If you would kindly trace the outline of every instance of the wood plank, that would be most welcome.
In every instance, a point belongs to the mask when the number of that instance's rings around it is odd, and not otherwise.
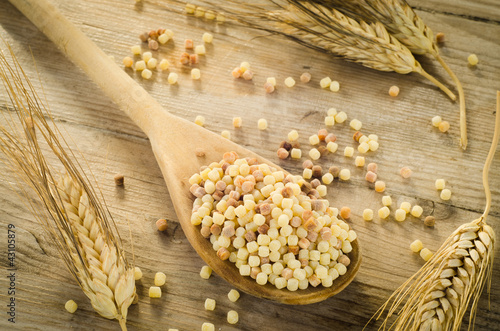
[[[185,37],[200,42],[204,31],[214,32],[214,43],[201,65],[202,81],[193,83],[188,72],[176,64],[172,69],[180,74],[179,86],[168,86],[165,75],[157,74],[151,82],[144,82],[144,87],[172,113],[189,120],[202,113],[207,117],[207,129],[215,132],[230,129],[234,141],[278,163],[291,172],[301,173],[301,162],[279,161],[274,151],[292,128],[299,129],[304,155],[310,147],[306,138],[321,128],[326,110],[332,106],[363,122],[363,132],[379,134],[381,146],[378,152],[366,155],[367,161],[379,163],[380,178],[387,182],[387,191],[395,202],[410,201],[422,205],[425,215],[434,214],[437,220],[435,228],[425,228],[421,221],[411,218],[403,223],[377,220],[367,224],[360,216],[364,208],[379,209],[381,196],[364,181],[362,171],[340,152],[345,146],[354,146],[351,137],[353,132],[346,124],[332,127],[339,139],[339,153],[320,159],[324,169],[333,164],[352,169],[352,180],[344,183],[336,182],[330,186],[329,200],[336,206],[350,205],[353,213],[350,223],[359,235],[364,255],[363,264],[354,283],[338,295],[322,303],[304,306],[286,306],[244,295],[234,304],[225,297],[231,287],[216,275],[206,281],[197,275],[203,263],[188,243],[177,222],[167,191],[147,139],[109,100],[38,31],[5,0],[0,5],[0,33],[12,46],[28,74],[36,80],[30,47],[37,64],[48,102],[57,122],[74,140],[95,174],[124,241],[126,250],[144,272],[144,279],[137,284],[141,302],[130,309],[129,330],[165,329],[172,327],[187,330],[199,329],[203,321],[210,321],[224,330],[359,330],[391,293],[424,263],[408,249],[409,243],[419,237],[433,252],[457,226],[478,217],[485,205],[480,172],[491,140],[496,90],[500,88],[499,27],[495,2],[457,2],[441,4],[432,0],[420,1],[418,12],[433,30],[446,32],[446,43],[439,49],[445,59],[463,82],[467,100],[470,145],[466,153],[459,150],[458,106],[423,78],[414,74],[402,75],[376,72],[308,49],[278,37],[267,36],[229,24],[220,26],[170,13],[157,5],[146,2],[138,8],[133,2],[97,1],[86,0],[81,2],[54,1],[64,14],[119,63],[142,31],[163,26],[173,28],[175,44],[166,45],[160,55],[176,63]],[[6,233],[6,224],[14,223],[18,229],[18,329],[50,330],[117,330],[118,324],[98,316],[59,259],[57,253],[9,184],[10,180],[0,175],[0,233]],[[476,320],[477,330],[492,330],[500,323],[499,282],[500,265],[495,262],[490,311],[487,296],[482,295]],[[490,221],[495,227],[500,217],[500,158],[497,154],[490,177],[493,199]],[[164,296],[159,300],[148,299],[147,291],[157,270],[168,274]],[[233,80],[229,72],[242,61],[249,61],[257,74],[252,82]],[[442,202],[433,186],[437,177],[446,178],[453,193],[451,202]],[[313,74],[312,83],[288,89],[281,82],[288,76],[297,77],[306,70]],[[451,80],[429,57],[418,57],[423,66],[449,85]],[[319,80],[327,75],[340,81],[341,91],[337,94],[319,89]],[[430,125],[430,118],[438,114],[453,125],[449,133],[441,134]],[[274,94],[266,95],[262,86],[268,76],[277,76],[279,86]],[[69,298],[76,300],[81,308],[73,315],[64,312],[64,304]],[[226,314],[232,308],[240,313],[240,323],[231,327],[226,321]],[[117,171],[126,174],[126,186],[122,189],[115,187],[112,178]],[[157,233],[154,223],[160,217],[170,221],[167,233]],[[409,166],[415,171],[410,180],[404,180],[397,174],[402,166]],[[217,300],[215,312],[204,312],[203,303],[208,296]],[[476,69],[468,67],[466,57],[473,52],[479,55],[480,63]],[[268,118],[270,130],[259,132],[256,126],[257,118]],[[391,84],[401,88],[400,97],[392,99],[386,93]],[[243,127],[239,130],[232,129],[232,116],[243,117]],[[2,264],[0,288],[5,289],[8,285]],[[484,22],[471,20],[463,14],[486,18]],[[1,248],[0,259],[6,261],[6,249]],[[2,317],[0,328],[12,326]],[[0,301],[7,302],[6,292],[1,290]],[[6,169],[1,163],[0,170],[3,175]]]

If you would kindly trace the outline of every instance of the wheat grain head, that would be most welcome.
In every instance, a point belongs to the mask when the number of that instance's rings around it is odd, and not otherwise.
[[[455,95],[445,86],[424,70],[408,48],[402,44],[387,31],[383,24],[377,23],[368,23],[356,20],[343,14],[338,10],[314,1],[280,0],[263,0],[250,3],[234,0],[225,1],[221,4],[208,0],[201,0],[200,3],[213,10],[224,13],[227,17],[253,28],[284,36],[307,47],[329,53],[352,62],[359,63],[367,67],[381,71],[396,72],[404,75],[413,72],[421,74],[446,93],[453,100],[457,99]],[[169,0],[168,2],[174,4],[185,3],[178,0]],[[175,11],[173,4],[168,10]]]
[[[133,269],[126,259],[119,236],[112,218],[105,206],[100,203],[97,195],[77,159],[66,143],[62,134],[57,128],[48,112],[9,46],[4,42],[11,54],[13,65],[9,63],[4,53],[0,50],[0,78],[10,104],[3,112],[5,125],[0,125],[0,151],[6,156],[2,160],[16,175],[28,207],[40,223],[59,252],[67,267],[91,302],[95,310],[104,317],[118,320],[123,330],[126,330],[126,321],[128,310],[135,296],[135,283]],[[42,151],[43,147],[49,149],[46,156]],[[57,161],[48,162],[49,158]],[[33,192],[38,202],[33,199]]]
[[[500,91],[498,91],[495,124],[495,129],[490,149],[483,168],[483,185],[485,190],[486,202],[485,209],[481,217],[471,222],[463,224],[452,233],[433,256],[422,268],[395,291],[377,313],[378,320],[387,308],[388,312],[380,328],[385,330],[392,315],[398,314],[390,328],[397,330],[448,330],[459,331],[466,312],[470,309],[469,318],[469,328],[473,326],[479,298],[485,285],[491,286],[492,268],[494,256],[495,234],[492,228],[485,222],[491,206],[491,194],[488,181],[489,170],[500,138]]]

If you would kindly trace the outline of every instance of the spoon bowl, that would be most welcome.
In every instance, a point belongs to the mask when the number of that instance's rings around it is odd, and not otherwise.
[[[241,157],[254,157],[261,163],[265,163],[278,169],[282,169],[278,166],[256,154],[195,124],[170,114],[136,82],[119,67],[87,37],[70,22],[51,4],[46,0],[9,0],[14,5],[76,64],[82,68],[86,73],[143,131],[149,137],[153,151],[166,183],[179,221],[186,236],[192,246],[200,256],[218,275],[245,293],[287,304],[307,304],[321,301],[336,294],[346,287],[355,277],[361,262],[360,248],[357,240],[352,242],[352,250],[348,255],[351,261],[346,273],[335,280],[332,287],[326,288],[321,286],[297,291],[280,290],[270,284],[260,285],[249,277],[241,276],[235,265],[228,261],[223,261],[218,258],[210,242],[201,235],[198,227],[191,224],[191,212],[194,199],[189,190],[189,179],[201,166],[220,161],[224,152],[235,151]],[[203,150],[205,157],[196,157],[195,148]]]

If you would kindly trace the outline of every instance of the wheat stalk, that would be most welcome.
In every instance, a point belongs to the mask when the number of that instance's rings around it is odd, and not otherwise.
[[[83,174],[83,170],[55,125],[46,121],[45,116],[52,119],[8,45],[14,64],[10,65],[4,53],[0,50],[0,77],[10,102],[10,106],[17,116],[4,114],[5,126],[0,125],[0,150],[6,157],[3,161],[17,174],[20,187],[27,201],[27,205],[47,233],[52,242],[58,249],[68,269],[75,278],[97,312],[105,318],[118,320],[122,329],[126,331],[126,321],[128,309],[135,297],[135,284],[133,268],[126,259],[122,245],[109,211],[100,203],[88,178]],[[48,146],[51,156],[55,156],[57,165],[49,163],[42,151],[41,145]],[[56,180],[57,168],[62,169],[63,176]],[[41,203],[36,203],[31,198],[33,191]]]
[[[453,100],[457,99],[455,95],[445,86],[424,70],[409,49],[388,33],[385,27],[379,23],[369,24],[363,21],[358,21],[343,14],[337,10],[312,1],[276,0],[265,0],[250,4],[234,0],[224,1],[222,6],[208,0],[198,1],[215,11],[222,12],[228,17],[250,27],[282,35],[308,47],[341,57],[349,61],[356,62],[373,69],[389,72],[393,71],[402,74],[416,72],[428,79],[448,95]],[[169,0],[168,3],[184,3],[177,0]],[[169,10],[174,10],[173,6],[169,6]]]
[[[500,136],[500,90],[497,94],[497,105],[495,131],[491,147],[483,169],[483,181],[486,197],[486,206],[484,212],[480,218],[462,225],[452,233],[430,260],[414,275],[396,290],[383,306],[379,309],[377,319],[381,316],[389,305],[387,315],[379,329],[385,329],[389,322],[389,318],[397,312],[398,316],[390,327],[396,330],[460,330],[462,320],[468,309],[470,309],[469,326],[473,325],[480,295],[486,283],[490,288],[494,254],[495,234],[492,228],[485,222],[491,205],[491,194],[488,182],[488,174]],[[406,303],[398,310],[406,298]]]
[[[335,8],[346,14],[368,22],[379,22],[383,24],[391,34],[409,49],[413,54],[430,54],[438,61],[450,76],[457,87],[459,96],[460,112],[460,125],[461,137],[460,144],[463,149],[466,149],[467,143],[466,112],[464,91],[460,81],[456,75],[441,57],[435,41],[433,32],[414,11],[405,0],[313,0],[313,2],[319,3],[330,8]]]

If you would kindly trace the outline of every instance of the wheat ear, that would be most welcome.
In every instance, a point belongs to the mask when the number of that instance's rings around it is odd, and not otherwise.
[[[0,125],[0,151],[6,156],[2,160],[16,174],[28,207],[40,223],[59,252],[68,269],[75,278],[97,312],[104,317],[119,320],[122,330],[126,330],[126,321],[128,309],[135,297],[135,284],[133,268],[127,261],[112,218],[105,206],[100,203],[89,180],[59,131],[52,121],[48,122],[45,117],[51,118],[9,46],[7,46],[12,56],[14,65],[10,65],[4,53],[0,50],[0,77],[11,104],[11,109],[4,110],[9,113],[13,110],[17,116],[4,114],[6,125]],[[42,151],[41,145],[47,146],[52,159],[55,155],[56,161],[50,164]],[[54,179],[61,168],[65,174],[58,180]],[[33,193],[39,200],[32,199]]]
[[[414,275],[395,291],[377,313],[377,319],[381,317],[388,306],[388,313],[380,328],[385,330],[389,322],[389,318],[397,312],[397,317],[391,327],[397,330],[460,330],[462,320],[468,309],[470,309],[469,327],[474,324],[478,301],[485,284],[491,285],[492,267],[494,256],[495,233],[491,227],[485,222],[491,205],[491,194],[488,182],[488,174],[500,136],[500,92],[497,92],[497,106],[494,138],[483,169],[483,181],[486,197],[486,206],[484,212],[480,218],[462,225],[452,233],[430,260]],[[398,313],[400,306],[406,301]]]
[[[268,0],[253,4],[244,3],[240,1],[232,0],[224,1],[222,6],[210,0],[199,1],[213,10],[224,13],[227,17],[248,26],[275,34],[279,34],[306,46],[341,57],[349,61],[356,62],[373,69],[389,72],[393,71],[402,74],[416,72],[428,79],[448,95],[453,100],[457,99],[455,95],[444,85],[425,71],[414,57],[409,49],[388,33],[385,27],[379,23],[370,24],[350,18],[339,11],[314,2],[288,0],[284,1],[274,0]],[[180,3],[183,1],[169,0],[168,3]],[[173,6],[169,6],[169,10],[174,10]]]
[[[408,48],[403,45],[387,31],[381,23],[377,22],[369,24],[362,21],[358,22],[336,10],[319,5],[306,2],[298,2],[286,12],[281,12],[281,23],[287,33],[308,43],[315,45],[333,53],[342,56],[351,61],[360,63],[368,67],[382,71],[393,71],[403,74],[414,72],[421,74],[442,89],[453,99],[454,95],[432,76],[425,72],[418,61],[414,57]],[[334,29],[330,30],[326,28],[333,25],[339,27],[344,32],[339,32]]]
[[[461,133],[460,146],[466,150],[467,142],[466,113],[465,98],[463,88],[459,79],[451,69],[441,57],[435,41],[433,32],[415,12],[405,0],[330,0],[326,1],[318,0],[313,1],[329,7],[335,8],[341,11],[345,14],[370,22],[381,22],[391,34],[409,49],[413,54],[430,54],[437,60],[451,77],[457,88],[459,97],[460,113],[460,131]]]

